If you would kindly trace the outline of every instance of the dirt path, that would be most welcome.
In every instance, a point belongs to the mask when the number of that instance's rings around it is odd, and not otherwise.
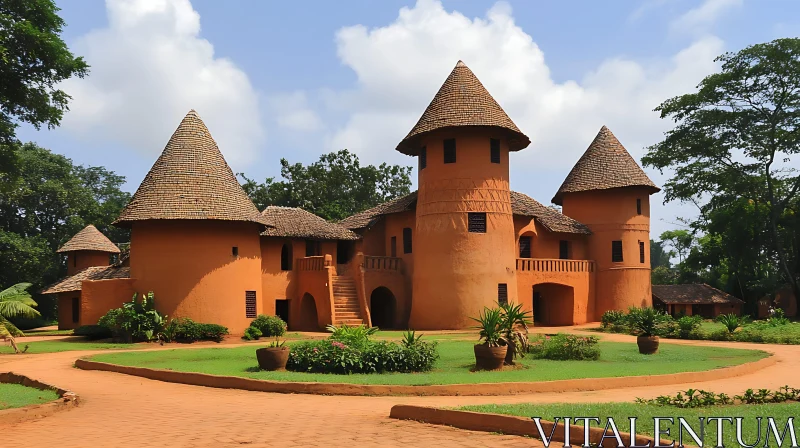
[[[589,392],[497,397],[352,397],[274,394],[207,388],[166,383],[106,372],[77,370],[72,365],[75,358],[97,352],[68,352],[36,355],[0,356],[0,371],[13,371],[76,391],[83,401],[78,408],[45,418],[0,429],[5,445],[33,447],[57,446],[61,448],[76,447],[226,447],[243,445],[257,447],[330,446],[366,447],[421,446],[428,448],[451,446],[542,446],[535,440],[459,430],[387,419],[392,404],[403,403],[436,406],[452,406],[481,403],[630,401],[637,397],[650,397],[691,387],[710,389],[731,394],[752,387],[774,388],[787,384],[800,386],[792,380],[800,369],[800,346],[790,346],[690,341],[668,341],[674,343],[720,347],[756,348],[771,352],[780,360],[776,365],[750,375],[708,383],[634,388]],[[603,335],[606,340],[633,341],[632,337],[621,335]]]

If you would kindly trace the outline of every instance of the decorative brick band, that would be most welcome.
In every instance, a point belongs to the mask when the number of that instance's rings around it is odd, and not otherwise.
[[[531,382],[511,382],[417,386],[403,385],[377,385],[310,382],[293,382],[258,380],[248,378],[126,366],[81,359],[76,360],[75,366],[85,370],[101,370],[143,377],[154,380],[199,386],[279,393],[297,393],[326,395],[381,396],[413,395],[420,396],[489,396],[560,392],[586,391],[690,383],[716,380],[746,375],[773,365],[778,361],[773,355],[758,361],[706,371],[644,376],[636,376],[605,378],[594,378]]]
[[[0,410],[0,424],[11,424],[41,418],[63,410],[69,409],[78,405],[79,401],[78,396],[73,392],[29,378],[29,377],[11,372],[0,373],[0,383],[17,384],[41,390],[54,390],[61,399],[47,403],[3,410]]]

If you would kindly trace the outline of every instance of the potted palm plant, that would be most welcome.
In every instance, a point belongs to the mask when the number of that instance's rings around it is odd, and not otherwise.
[[[523,357],[528,348],[528,325],[532,324],[531,319],[532,312],[521,309],[523,304],[517,304],[508,303],[504,304],[499,304],[502,318],[502,333],[508,347],[504,363],[507,365],[513,365],[516,357]]]
[[[471,318],[480,324],[476,327],[480,330],[479,337],[482,342],[474,346],[474,352],[476,360],[476,370],[496,370],[502,368],[505,360],[508,348],[503,333],[503,317],[500,309],[496,309],[484,308],[477,318]]]
[[[651,307],[642,308],[634,307],[630,307],[627,319],[630,327],[638,332],[637,343],[640,354],[652,354],[657,353],[659,345],[659,335],[670,319],[670,317],[664,313]]]
[[[286,366],[291,348],[285,346],[285,341],[280,341],[278,336],[275,336],[275,339],[266,347],[256,349],[256,354],[259,366],[260,369],[269,371],[284,370]]]

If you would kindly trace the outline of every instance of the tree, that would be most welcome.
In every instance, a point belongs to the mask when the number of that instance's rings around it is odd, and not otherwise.
[[[20,352],[15,342],[15,337],[24,335],[9,319],[15,317],[21,317],[34,318],[40,316],[39,312],[34,309],[37,305],[27,290],[31,285],[30,283],[18,283],[4,290],[0,291],[0,339],[9,340],[16,354]]]
[[[15,137],[16,121],[29,123],[38,129],[45,124],[49,129],[58,126],[65,110],[68,110],[69,95],[56,87],[58,83],[74,76],[83,77],[88,73],[88,66],[83,58],[74,56],[60,36],[65,23],[57,14],[59,9],[53,0],[0,0],[0,188],[8,185],[16,176],[16,163],[14,147],[18,144]]]
[[[669,253],[664,249],[664,241],[655,241],[651,239],[650,242],[650,252],[651,268],[654,269],[657,267],[663,266],[667,268],[671,268],[671,257]]]
[[[129,242],[129,230],[110,226],[130,198],[130,194],[121,190],[125,178],[101,167],[75,166],[69,158],[51,152],[32,143],[18,146],[13,156],[18,159],[19,176],[10,189],[0,192],[0,284],[32,283],[35,291],[53,282],[65,274],[66,268],[61,256],[54,251],[88,224],[93,224],[115,243]],[[48,299],[38,298],[41,305],[40,310],[48,317],[52,317],[53,307]]]
[[[306,166],[299,163],[291,164],[285,159],[281,159],[281,175],[285,181],[276,181],[272,178],[267,178],[264,183],[260,184],[241,173],[237,174],[243,179],[243,188],[261,211],[271,205],[299,207],[316,214],[328,220],[337,221],[369,208],[409,193],[411,184],[411,167],[405,167],[383,163],[378,166],[369,165],[362,167],[357,156],[346,149],[322,155],[318,161]]]
[[[679,259],[679,263],[683,263],[691,248],[694,241],[694,237],[689,231],[682,229],[665,231],[660,235],[661,245],[667,245],[673,249],[665,253],[671,258],[677,255]]]
[[[704,215],[732,207],[742,198],[764,208],[767,238],[760,242],[764,247],[762,261],[773,256],[785,282],[793,287],[796,297],[800,299],[797,246],[789,250],[796,239],[796,228],[786,227],[795,219],[792,214],[800,189],[800,177],[797,170],[791,167],[792,158],[800,153],[800,39],[779,39],[768,43],[753,45],[735,53],[725,53],[716,59],[721,65],[721,72],[707,76],[699,85],[697,92],[669,99],[656,108],[663,118],[672,118],[677,126],[667,133],[663,141],[650,147],[643,161],[644,165],[660,169],[671,168],[675,172],[665,185],[665,200],[695,201]]]

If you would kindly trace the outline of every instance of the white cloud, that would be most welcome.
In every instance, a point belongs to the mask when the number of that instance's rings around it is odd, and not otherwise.
[[[723,14],[734,8],[742,6],[744,0],[704,0],[701,5],[686,12],[671,22],[670,27],[673,32],[680,33],[687,33],[700,34],[708,32],[709,27],[715,23]]]
[[[297,91],[289,94],[279,94],[273,95],[269,102],[272,110],[272,115],[280,127],[296,131],[305,131],[305,132],[321,130],[324,126],[322,121],[315,111],[309,105],[306,93],[302,91]]]
[[[188,0],[106,0],[108,27],[90,32],[71,44],[76,54],[83,55],[91,66],[91,72],[86,79],[72,79],[64,83],[63,89],[74,97],[62,124],[65,129],[91,141],[126,145],[153,157],[160,152],[184,115],[194,108],[204,120],[228,161],[233,164],[243,164],[255,158],[256,148],[264,136],[259,113],[258,96],[245,73],[228,59],[215,57],[213,45],[200,37],[200,17]]]

